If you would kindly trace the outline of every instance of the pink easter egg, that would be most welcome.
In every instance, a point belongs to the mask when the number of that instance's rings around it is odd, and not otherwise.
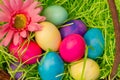
[[[82,36],[81,36],[77,34],[73,34],[71,35],[70,35],[63,39],[62,43],[61,43],[59,51],[60,53],[60,55],[65,62],[72,62],[80,59],[84,56],[85,50],[85,42]]]
[[[35,41],[31,41],[24,44],[24,40],[21,44],[15,45],[14,46],[13,42],[10,43],[9,48],[10,53],[15,56],[18,60],[24,62],[26,64],[32,64],[36,63],[39,58],[40,60],[40,56],[42,52],[42,50]]]

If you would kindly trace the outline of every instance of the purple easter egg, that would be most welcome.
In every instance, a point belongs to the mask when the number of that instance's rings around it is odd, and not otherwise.
[[[15,62],[13,65],[11,62],[10,66],[12,70],[15,70],[18,66],[20,63],[19,62]],[[21,79],[21,77],[23,74],[23,72],[17,72],[16,71],[15,78],[17,80]],[[21,67],[26,67],[24,65]]]
[[[64,26],[60,28],[60,32],[63,39],[64,38],[69,35],[74,34],[78,34],[82,36],[83,36],[87,30],[87,28],[84,22],[80,20],[72,20],[68,22],[64,25]]]
[[[16,79],[19,80],[19,77],[20,79],[23,74],[22,72],[21,72],[17,72],[15,76]]]

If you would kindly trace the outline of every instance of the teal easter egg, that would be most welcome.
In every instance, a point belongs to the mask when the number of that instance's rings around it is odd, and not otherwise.
[[[43,14],[46,18],[46,19],[56,25],[60,25],[63,24],[66,19],[67,19],[68,15],[68,14],[64,7],[56,5],[51,5],[53,6],[48,6],[45,10],[44,8]]]
[[[62,59],[60,57],[56,52],[48,52],[41,60],[38,66],[38,69],[40,76],[42,80],[62,80],[62,75],[61,75],[64,71],[64,63]]]
[[[103,55],[104,47],[105,42],[104,44],[104,38],[100,29],[95,28],[91,28],[93,29],[88,30],[84,36],[84,38],[88,47],[88,57],[92,59],[96,59],[101,56]]]

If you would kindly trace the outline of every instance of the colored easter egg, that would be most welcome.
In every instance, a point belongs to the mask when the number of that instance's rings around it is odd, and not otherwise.
[[[56,52],[48,52],[40,61],[39,66],[38,64],[38,69],[40,76],[42,80],[62,80],[62,75],[61,75],[64,71],[64,63],[60,57]]]
[[[99,66],[94,60],[90,59],[87,59],[86,61],[84,73],[83,78],[83,80],[97,80],[98,76],[99,78],[100,70]],[[83,71],[84,59],[81,60],[73,63],[72,63],[70,67],[70,73],[72,77],[76,80],[81,80],[82,72]]]
[[[84,38],[86,42],[86,43],[88,46],[88,57],[92,59],[95,59],[101,56],[102,56],[104,49],[104,38],[101,31],[99,30],[101,29],[94,28],[89,30],[88,30],[84,36]]]
[[[14,77],[16,80],[18,80],[22,79],[23,72],[22,71],[18,71],[18,73],[17,71]],[[10,67],[12,70],[12,71],[16,70],[16,68],[21,64],[18,62],[14,62],[16,63],[12,63],[11,62]],[[24,68],[25,66],[26,65],[22,65],[21,68]]]
[[[66,9],[61,6],[57,5],[51,5],[53,6],[49,6],[43,11],[43,15],[47,18],[46,19],[56,25],[60,25],[63,24],[66,19],[67,19],[68,15],[67,11],[65,10]]]
[[[84,40],[80,35],[76,34],[72,34],[63,39],[62,43],[61,41],[60,50],[59,48],[60,55],[63,59],[65,62],[72,62],[78,60],[82,58],[85,52],[85,41]]]
[[[40,60],[40,56],[42,52],[42,51],[38,44],[34,41],[27,42],[24,44],[24,40],[21,44],[15,45],[14,46],[13,42],[10,43],[9,48],[10,53],[15,56],[18,60],[24,62],[26,64],[32,64],[36,63],[39,58]],[[22,43],[23,45],[21,45]]]
[[[84,22],[80,20],[72,20],[68,22],[64,25],[64,26],[60,28],[60,32],[63,39],[64,38],[69,35],[74,34],[81,34],[79,35],[83,36],[87,30],[87,28],[85,24],[86,23],[82,23]]]
[[[56,26],[49,22],[43,22],[39,24],[43,27],[42,28],[40,31],[35,32],[35,39],[38,44],[42,49],[46,51],[47,49],[51,49],[53,51],[57,51],[60,45],[61,41],[61,36],[59,30],[55,27]]]

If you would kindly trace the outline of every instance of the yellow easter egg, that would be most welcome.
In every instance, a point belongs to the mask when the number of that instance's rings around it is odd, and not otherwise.
[[[43,27],[42,28],[40,31],[35,32],[35,39],[38,44],[42,49],[46,51],[47,49],[51,49],[53,51],[57,51],[60,45],[61,41],[61,36],[59,31],[55,25],[49,22],[46,21],[39,24]]]
[[[98,76],[99,78],[100,70],[99,65],[93,60],[91,59],[87,59],[84,73],[83,78],[83,80],[97,80]],[[70,73],[72,77],[76,80],[80,80],[81,78],[83,67],[84,63],[84,59],[81,60],[77,62],[72,63],[70,67]]]

